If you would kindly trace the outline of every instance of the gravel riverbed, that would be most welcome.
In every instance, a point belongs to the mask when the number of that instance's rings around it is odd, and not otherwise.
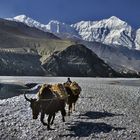
[[[63,140],[91,140],[95,139],[112,140],[133,140],[131,139],[140,140],[140,103],[139,99],[140,95],[140,79],[128,79],[90,78],[71,78],[74,80],[82,87],[82,91],[80,97],[77,102],[76,107],[76,111],[70,116],[66,116],[66,122],[62,122],[60,113],[57,114],[54,124],[50,127],[55,130],[48,131],[46,127],[41,124],[40,119],[34,120],[32,118],[32,113],[28,102],[24,98],[23,94],[10,98],[4,99],[0,99],[0,140]],[[31,82],[39,82],[41,83],[46,82],[50,83],[63,82],[67,79],[65,78],[34,78],[20,79],[15,79],[14,84],[16,80],[24,83]],[[27,97],[32,97],[36,95],[31,94]]]

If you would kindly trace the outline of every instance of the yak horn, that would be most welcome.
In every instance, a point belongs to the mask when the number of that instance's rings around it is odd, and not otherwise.
[[[28,99],[24,93],[24,96],[27,101],[31,102],[31,99]]]

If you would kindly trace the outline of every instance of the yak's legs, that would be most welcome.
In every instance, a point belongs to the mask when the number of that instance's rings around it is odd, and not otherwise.
[[[73,103],[73,111],[75,111],[75,103]]]
[[[49,114],[49,116],[48,116],[48,127],[47,127],[48,130],[55,130],[50,128],[50,125],[52,123],[51,120],[53,116],[53,120],[52,121],[54,120],[55,117],[55,113],[52,114]],[[51,122],[51,123],[50,122]]]
[[[66,111],[67,110],[63,109],[61,110],[62,120],[64,123],[65,121]]]
[[[50,124],[52,125],[54,122],[55,116],[55,112],[52,117],[52,120]]]
[[[72,104],[73,103],[69,104],[68,114],[69,116],[71,112],[72,114]]]
[[[53,115],[51,114],[49,114],[48,119],[48,124],[47,129],[50,130],[50,122]]]
[[[43,125],[47,125],[48,127],[48,124],[44,122],[45,113],[43,112],[41,112],[41,118],[40,119],[43,124]]]

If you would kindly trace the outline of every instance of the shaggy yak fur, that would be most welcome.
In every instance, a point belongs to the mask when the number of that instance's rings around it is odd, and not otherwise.
[[[65,83],[63,84],[67,92],[68,96],[67,102],[68,106],[68,114],[69,116],[71,112],[72,114],[72,110],[75,111],[75,105],[77,100],[78,100],[80,92],[81,92],[81,87],[75,82],[71,82],[73,83],[68,84],[70,83]]]
[[[64,116],[66,115],[65,106],[65,100],[63,99],[61,99],[57,97],[52,93],[51,88],[50,90],[51,85],[43,85],[40,90],[38,94],[37,94],[39,98],[40,99],[28,99],[24,93],[24,95],[25,99],[30,102],[30,106],[32,110],[33,119],[37,119],[40,112],[41,114],[41,115],[40,119],[43,124],[43,125],[47,125],[47,129],[50,130],[50,125],[53,124],[54,119],[55,117],[55,113],[59,111],[61,111],[62,117],[63,122],[65,122],[65,120]],[[46,115],[50,115],[48,117],[48,123],[44,122],[45,113]]]

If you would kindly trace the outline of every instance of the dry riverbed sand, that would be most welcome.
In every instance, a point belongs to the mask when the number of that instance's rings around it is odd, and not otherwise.
[[[49,132],[46,127],[41,124],[40,119],[34,120],[32,118],[32,113],[28,102],[24,98],[22,94],[21,95],[6,99],[0,99],[0,140],[54,140],[70,140],[77,139],[84,140],[101,139],[106,140],[110,139],[119,140],[125,139],[130,140],[134,139],[139,140],[140,138],[140,101],[138,100],[140,96],[140,89],[139,85],[140,81],[139,79],[114,79],[92,78],[71,78],[78,82],[82,88],[82,92],[78,101],[76,105],[76,111],[70,116],[66,116],[66,122],[64,123],[62,122],[60,113],[57,114],[54,124],[50,127],[55,129]],[[51,78],[47,81],[47,79],[37,79],[36,77],[36,81],[41,83],[45,81],[49,82],[53,83],[58,82],[65,82],[66,78]],[[33,94],[29,94],[28,97],[36,96]],[[21,80],[21,82],[27,82],[29,81],[25,79],[24,81]],[[135,82],[137,83],[135,87]]]

